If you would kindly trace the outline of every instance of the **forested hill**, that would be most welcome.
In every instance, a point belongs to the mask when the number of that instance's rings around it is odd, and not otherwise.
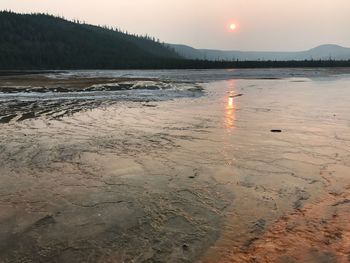
[[[0,15],[0,69],[81,69],[114,68],[148,68],[157,67],[158,64],[163,64],[170,60],[177,60],[181,58],[171,49],[149,37],[142,37],[128,34],[112,29],[90,25],[84,23],[68,21],[57,17],[41,14],[18,14],[1,10]]]
[[[204,58],[184,58],[176,53],[173,47],[161,43],[149,37],[142,37],[125,33],[118,30],[95,26],[79,22],[73,22],[57,17],[41,14],[17,14],[12,12],[0,11],[0,72],[15,70],[44,70],[67,69],[178,69],[239,68],[300,67],[350,67],[350,60],[344,60],[338,61],[330,60],[276,61],[272,60],[266,61],[241,60],[227,61],[211,61]]]

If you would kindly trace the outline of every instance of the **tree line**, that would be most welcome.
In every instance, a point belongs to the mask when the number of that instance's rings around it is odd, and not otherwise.
[[[77,20],[69,21],[61,17],[52,16],[47,14],[19,14],[8,11],[0,11],[0,70],[32,70],[87,69],[180,69],[245,68],[294,67],[350,67],[350,61],[320,60],[290,61],[217,61],[184,59],[171,48],[158,40],[147,35],[143,36],[131,34],[116,27],[98,26],[90,25]]]

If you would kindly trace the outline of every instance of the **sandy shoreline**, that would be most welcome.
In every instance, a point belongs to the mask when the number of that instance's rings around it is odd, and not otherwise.
[[[122,100],[119,93],[112,103],[106,103],[106,99],[66,99],[72,112],[53,118],[44,114],[36,114],[19,122],[18,117],[1,124],[0,147],[0,262],[330,262],[346,262],[349,258],[349,224],[347,220],[350,213],[349,191],[350,153],[349,111],[346,99],[350,94],[348,79],[330,77],[314,80],[304,78],[250,79],[217,81],[199,85],[205,90],[198,89],[197,81],[187,82],[196,90],[183,89],[182,82],[172,82],[174,89],[146,91],[125,91],[133,100]],[[40,110],[57,108],[55,114],[63,112],[66,106],[61,99],[50,98]],[[1,102],[3,109],[16,111],[17,117],[27,112],[25,107],[10,108],[7,100]],[[61,82],[76,87],[91,86],[91,79]],[[106,79],[93,80],[94,84],[105,84]],[[280,129],[282,133],[271,133],[272,129]],[[51,86],[58,85],[56,80],[50,80]],[[146,80],[158,83],[156,78]]]

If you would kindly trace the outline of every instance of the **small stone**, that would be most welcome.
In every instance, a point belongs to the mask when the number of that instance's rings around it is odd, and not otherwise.
[[[273,129],[269,131],[272,131],[270,132],[276,133],[280,133],[283,131],[279,129]]]

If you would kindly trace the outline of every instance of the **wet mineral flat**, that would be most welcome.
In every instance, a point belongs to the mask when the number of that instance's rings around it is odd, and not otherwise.
[[[0,262],[278,262],[348,262],[350,258],[350,112],[348,101],[350,97],[350,76],[346,70],[282,70],[195,71],[117,71],[46,73],[41,75],[0,77]]]

